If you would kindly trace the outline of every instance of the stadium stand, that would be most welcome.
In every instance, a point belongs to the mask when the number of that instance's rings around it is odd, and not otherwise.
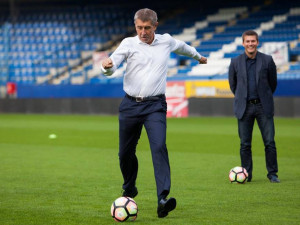
[[[230,8],[222,8],[205,16],[201,16],[194,10],[189,10],[178,15],[175,20],[168,21],[157,29],[161,33],[169,32],[177,38],[191,43],[204,55],[209,57],[209,65],[197,65],[195,61],[182,56],[178,56],[175,68],[171,68],[169,76],[184,79],[222,79],[227,78],[227,74],[230,58],[234,57],[242,53],[244,49],[242,45],[241,34],[248,29],[254,29],[260,34],[260,47],[267,42],[272,42],[276,51],[277,42],[286,43],[290,46],[294,42],[298,43],[300,31],[299,24],[299,8],[290,6],[279,1],[263,5],[256,6],[252,5],[242,6],[238,5]],[[279,79],[292,72],[286,72],[284,68],[288,67],[288,61],[283,65],[279,64]],[[289,76],[288,77],[297,79],[298,76]],[[122,67],[119,71],[125,71]],[[297,61],[299,56],[295,55]],[[290,55],[294,54],[291,51]]]
[[[14,82],[18,84],[72,84],[122,82],[120,76],[124,74],[126,63],[123,64],[112,78],[106,78],[100,72],[99,67],[93,65],[93,53],[106,51],[108,55],[124,36],[134,35],[133,24],[133,15],[136,9],[143,5],[143,1],[134,1],[124,4],[120,1],[110,5],[99,5],[89,2],[83,5],[70,4],[59,7],[39,6],[22,8],[14,22],[10,22],[8,14],[2,14],[0,33],[0,55],[1,63],[0,78],[1,84],[8,82]],[[287,44],[289,55],[287,62],[279,66],[279,78],[286,79],[299,78],[300,37],[300,2],[295,1],[285,2],[279,1],[252,1],[248,3],[234,1],[224,7],[211,7],[214,3],[207,3],[206,7],[201,10],[194,5],[198,2],[194,1],[187,7],[177,7],[184,1],[173,1],[172,5],[166,3],[152,6],[159,13],[160,23],[158,33],[170,33],[175,37],[189,43],[197,49],[200,53],[209,58],[209,64],[204,66],[182,56],[171,55],[169,77],[176,77],[176,79],[226,79],[230,58],[240,55],[243,51],[241,35],[246,29],[255,29],[260,35],[261,48],[265,42],[283,42]]]
[[[38,14],[30,10],[26,11],[20,16],[15,24],[8,28],[10,36],[10,44],[11,48],[9,55],[10,80],[19,83],[44,83],[56,75],[80,63],[84,56],[92,53],[95,49],[100,48],[105,43],[115,38],[118,34],[122,34],[126,32],[126,26],[116,25],[110,25],[111,21],[121,21],[126,25],[127,19],[123,11],[119,11],[111,7],[102,7],[102,11],[94,7],[85,7],[84,12],[77,8],[70,8],[66,9],[47,10],[45,13],[41,13],[41,8]],[[82,72],[72,71],[71,76],[78,77]],[[66,82],[66,79],[61,80]]]
[[[196,38],[203,38],[199,40],[199,45],[195,47],[205,55],[208,55],[211,66],[196,65],[192,62],[187,66],[177,71],[178,76],[186,74],[194,76],[204,75],[206,80],[210,76],[215,79],[220,75],[219,79],[227,76],[228,67],[230,62],[230,58],[237,56],[243,52],[243,48],[242,44],[241,35],[246,29],[255,29],[260,36],[260,43],[271,42],[284,42],[288,43],[294,41],[298,42],[300,33],[299,22],[299,8],[280,7],[276,4],[269,5],[253,8],[243,7],[220,9],[217,14],[209,15],[202,21],[195,23],[194,28],[183,32],[183,39],[188,40],[191,36],[191,31],[196,34]],[[211,21],[218,22],[216,26],[212,25]],[[209,37],[205,41],[205,35]],[[188,31],[189,36],[185,36]],[[177,37],[181,37],[179,34]]]

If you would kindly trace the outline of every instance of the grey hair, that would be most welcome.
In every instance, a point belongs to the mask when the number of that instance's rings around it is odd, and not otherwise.
[[[154,11],[150,9],[146,8],[142,9],[141,9],[136,12],[134,18],[134,22],[138,19],[139,19],[144,22],[149,21],[151,21],[152,25],[156,25],[158,19],[157,17],[157,13]]]

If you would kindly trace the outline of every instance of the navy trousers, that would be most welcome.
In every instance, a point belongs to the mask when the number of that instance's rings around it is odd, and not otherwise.
[[[119,107],[119,158],[120,166],[124,181],[122,189],[130,191],[135,187],[138,170],[138,160],[136,156],[136,148],[143,126],[145,127],[149,140],[151,151],[156,183],[158,200],[166,197],[169,193],[171,184],[170,177],[170,170],[168,154],[166,143],[166,117],[167,105],[165,97],[164,95],[157,100],[138,102],[125,96]]]
[[[274,121],[273,117],[267,117],[264,113],[261,103],[257,104],[248,104],[244,115],[242,119],[238,120],[238,127],[239,135],[241,143],[240,148],[240,154],[242,167],[244,167],[248,172],[250,177],[252,177],[253,164],[252,157],[252,150],[251,152],[252,144],[252,136],[254,123],[256,119],[258,125],[261,133],[265,148],[265,152],[266,166],[268,172],[267,176],[269,179],[273,175],[277,176],[278,168],[276,147],[274,138],[275,136],[275,132]]]

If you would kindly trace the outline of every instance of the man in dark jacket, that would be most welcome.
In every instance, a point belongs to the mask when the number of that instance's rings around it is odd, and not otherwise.
[[[275,92],[277,84],[277,75],[276,66],[271,56],[257,51],[257,46],[259,45],[258,34],[254,31],[250,30],[243,33],[242,39],[245,52],[237,57],[232,59],[229,68],[229,82],[231,90],[234,95],[234,111],[238,121],[238,129],[240,140],[240,154],[242,167],[244,167],[249,173],[248,182],[252,181],[252,173],[253,167],[251,146],[253,129],[254,123],[256,118],[262,137],[265,147],[266,166],[268,172],[267,176],[270,181],[274,183],[279,183],[280,181],[277,175],[278,170],[276,146],[274,138],[275,134],[274,121],[274,106],[273,93]]]

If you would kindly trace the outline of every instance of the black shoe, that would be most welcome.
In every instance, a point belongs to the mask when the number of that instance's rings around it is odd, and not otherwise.
[[[252,178],[252,174],[248,174],[247,182],[251,182]]]
[[[175,198],[171,198],[169,199],[161,199],[159,203],[158,204],[157,213],[159,218],[162,218],[167,216],[169,212],[175,209],[176,207],[176,200]]]
[[[135,186],[134,189],[130,190],[131,191],[124,190],[122,194],[123,197],[128,197],[133,198],[137,196],[138,192],[137,188]]]
[[[273,175],[272,174],[269,178],[270,182],[273,183],[280,183],[280,181],[277,176]]]

